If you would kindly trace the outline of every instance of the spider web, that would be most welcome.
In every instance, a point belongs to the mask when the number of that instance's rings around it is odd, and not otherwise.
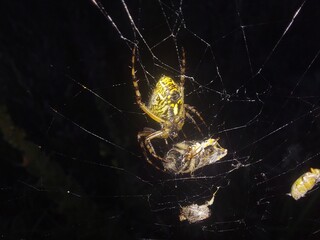
[[[14,84],[6,83],[1,108],[2,119],[0,123],[2,131],[5,160],[1,191],[6,195],[3,201],[6,219],[3,228],[4,236],[30,237],[39,235],[48,237],[67,236],[82,238],[95,235],[99,236],[146,239],[189,238],[233,237],[270,239],[272,235],[288,239],[296,236],[318,239],[320,231],[318,209],[319,192],[317,188],[297,202],[288,196],[292,183],[311,167],[319,169],[319,68],[320,38],[317,26],[319,5],[314,1],[215,1],[199,3],[188,1],[105,1],[89,0],[84,3],[52,4],[53,10],[62,11],[61,19],[49,20],[40,13],[44,9],[48,16],[56,16],[45,7],[37,4],[38,10],[34,20],[26,21],[22,13],[21,20],[7,20],[9,26],[17,26],[7,32],[29,40],[19,40],[11,58],[6,50],[2,61],[11,70],[3,74],[4,79],[14,79]],[[159,125],[142,113],[135,101],[131,72],[132,47],[138,46],[136,69],[143,101],[147,102],[160,75],[165,74],[179,82],[182,46],[186,53],[185,102],[195,107],[206,121],[207,126],[199,122],[202,134],[187,120],[182,133],[167,145],[161,140],[152,141],[158,154],[163,156],[172,143],[187,140],[201,141],[210,137],[219,138],[219,144],[228,150],[228,155],[218,162],[198,170],[191,176],[187,174],[174,176],[157,170],[146,162],[136,139],[137,133],[145,127],[160,129]],[[212,217],[198,223],[178,222],[181,207],[193,204],[203,204],[210,199],[218,187],[219,189],[211,206]],[[29,57],[17,58],[29,43]],[[18,5],[11,4],[11,10],[22,11]],[[38,39],[35,45],[31,43],[31,39]],[[12,46],[3,40],[3,46]]]

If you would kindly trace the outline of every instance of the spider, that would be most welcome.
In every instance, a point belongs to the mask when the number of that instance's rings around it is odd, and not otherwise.
[[[186,117],[190,119],[200,132],[201,132],[195,120],[190,114],[190,112],[194,114],[205,124],[201,116],[194,107],[184,103],[185,64],[185,53],[182,48],[182,59],[180,69],[180,83],[178,84],[170,77],[165,75],[161,76],[152,92],[152,93],[147,105],[142,100],[141,94],[139,89],[138,80],[136,76],[135,64],[136,54],[136,46],[134,46],[132,56],[132,71],[131,71],[136,100],[137,103],[144,113],[145,113],[152,119],[160,124],[161,128],[160,130],[155,130],[151,128],[144,128],[144,130],[138,133],[137,137],[146,159],[150,164],[161,170],[161,169],[152,162],[148,157],[147,152],[149,152],[155,159],[163,160],[163,158],[157,155],[151,142],[154,139],[158,138],[163,139],[167,142],[168,137],[172,139],[177,137],[178,133],[182,128]]]
[[[170,172],[175,174],[192,173],[198,169],[204,167],[208,165],[216,162],[222,158],[227,155],[227,150],[221,147],[218,142],[219,139],[214,139],[210,138],[202,142],[192,141],[186,141],[180,142],[174,145],[167,153],[165,157],[165,161],[163,163],[164,168]]]

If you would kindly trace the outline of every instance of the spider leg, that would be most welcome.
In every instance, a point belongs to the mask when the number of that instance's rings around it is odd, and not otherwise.
[[[203,137],[203,134],[201,130],[192,116],[187,112],[186,113],[186,117],[189,118],[196,127],[197,129],[201,134]]]
[[[165,132],[161,130],[157,131],[151,128],[144,128],[144,130],[143,131],[138,133],[138,141],[140,142],[140,146],[145,150],[145,156],[147,156],[147,152],[149,152],[153,157],[162,161],[165,161],[165,159],[156,154],[156,152],[151,142],[151,140],[155,139],[156,138],[161,138],[166,140],[168,136],[166,135],[169,135]],[[145,137],[145,139],[146,140],[142,141],[141,137]]]
[[[144,130],[143,131],[138,133],[137,137],[141,147],[143,151],[143,154],[149,164],[153,166],[157,169],[161,171],[165,171],[159,167],[152,162],[148,156],[147,152],[147,148],[148,150],[152,155],[152,156],[156,155],[157,157],[155,158],[159,159],[159,158],[155,153],[153,146],[149,143],[151,146],[151,150],[152,148],[154,152],[153,152],[154,154],[153,155],[150,149],[149,151],[150,147],[146,147],[148,146],[142,139],[142,138],[150,135],[157,131],[153,130],[155,129],[149,128],[144,128]]]
[[[146,137],[144,143],[147,149],[153,157],[154,157],[162,161],[165,161],[165,159],[164,159],[156,154],[156,153],[151,142],[152,139],[156,138],[160,138],[167,139],[167,133],[161,130],[160,130],[152,133],[147,136]]]
[[[181,87],[183,87],[185,82],[185,77],[186,61],[184,48],[182,46],[182,58],[180,68],[180,83]]]
[[[133,82],[134,90],[135,88],[135,93],[136,101],[139,106],[142,110],[144,112],[150,117],[154,120],[159,123],[163,123],[164,121],[163,119],[159,117],[152,113],[149,109],[142,101],[141,93],[140,92],[138,83],[138,79],[136,78],[135,71],[135,66],[136,50],[136,46],[133,47],[132,60],[132,64],[131,73]]]
[[[184,131],[182,129],[181,131],[185,139],[187,138],[187,137]]]
[[[195,108],[195,107],[192,106],[187,104],[184,104],[186,110],[190,111],[191,112],[196,115],[197,115],[197,117],[201,120],[203,124],[207,127],[207,125],[204,120],[200,114]]]
[[[155,130],[152,128],[148,127],[144,127],[143,130],[143,132],[150,133],[148,135],[156,131],[157,130]]]

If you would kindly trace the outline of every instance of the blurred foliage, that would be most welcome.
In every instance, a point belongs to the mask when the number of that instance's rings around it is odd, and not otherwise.
[[[76,226],[76,230],[72,235],[79,239],[85,239],[96,236],[106,236],[109,230],[107,226],[103,225],[101,220],[105,217],[99,209],[95,206],[94,202],[90,201],[81,187],[71,176],[66,175],[63,169],[53,160],[46,154],[42,152],[41,147],[27,140],[25,131],[15,126],[4,105],[0,105],[0,129],[3,139],[9,143],[15,150],[20,152],[22,160],[20,166],[24,168],[34,179],[34,183],[20,182],[30,188],[23,198],[32,200],[26,204],[25,209],[21,209],[21,213],[13,218],[11,224],[6,218],[6,223],[1,225],[9,227],[1,232],[5,232],[10,229],[11,234],[19,236],[26,234],[31,236],[38,231],[45,233],[45,228],[50,226],[43,227],[41,218],[48,218],[56,224],[56,229],[50,227],[51,234],[55,236],[62,236],[67,237],[70,233],[69,228]],[[35,224],[27,221],[31,219],[22,219],[28,209],[34,210],[38,204],[44,205],[43,213],[39,217]],[[31,195],[38,195],[39,193],[44,194],[48,205],[42,203],[32,202],[39,199]],[[5,156],[6,152],[2,149],[1,155]],[[17,218],[19,218],[20,223],[17,223]],[[22,228],[26,232],[20,232]],[[59,219],[63,221],[58,223]],[[32,226],[34,224],[40,226]]]

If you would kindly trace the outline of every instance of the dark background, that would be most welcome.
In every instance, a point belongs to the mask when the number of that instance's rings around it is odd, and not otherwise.
[[[34,1],[2,1],[0,9],[0,158],[1,162],[0,185],[0,235],[2,239],[90,239],[174,239],[178,238],[213,239],[319,239],[320,222],[319,211],[320,193],[319,188],[297,202],[287,195],[294,180],[311,167],[320,168],[319,113],[320,81],[318,52],[320,48],[319,17],[320,5],[318,1],[237,1],[183,1],[182,9],[187,29],[181,28],[176,39],[178,47],[185,47],[187,55],[187,75],[194,77],[198,83],[190,81],[186,83],[186,101],[201,112],[209,127],[200,126],[207,135],[219,136],[221,145],[228,149],[228,156],[221,163],[196,172],[193,179],[188,176],[173,176],[159,172],[146,163],[136,140],[136,133],[146,126],[159,127],[141,114],[135,102],[130,73],[132,43],[121,38],[112,25],[90,1]],[[127,6],[145,41],[151,46],[161,43],[151,51],[168,65],[178,70],[177,54],[172,41],[162,41],[170,32],[165,19],[172,25],[177,16],[167,9],[178,10],[180,1],[162,1],[163,11],[158,1],[128,1]],[[179,73],[169,69],[159,68],[141,39],[133,33],[129,19],[120,1],[102,1],[103,5],[125,38],[139,43],[140,59],[154,78],[147,83],[139,63],[137,67],[142,92],[145,102],[155,81],[163,72],[176,77]],[[193,225],[178,222],[179,206],[205,202],[218,186],[222,186],[212,207],[213,215],[206,221]],[[193,139],[202,138],[187,122],[186,134]],[[161,154],[165,151],[161,141],[155,141]],[[81,83],[102,97],[84,89]],[[215,70],[218,65],[222,81]],[[234,168],[237,163],[243,164],[239,169]],[[292,18],[301,6],[300,13]],[[292,25],[284,35],[292,20]]]

